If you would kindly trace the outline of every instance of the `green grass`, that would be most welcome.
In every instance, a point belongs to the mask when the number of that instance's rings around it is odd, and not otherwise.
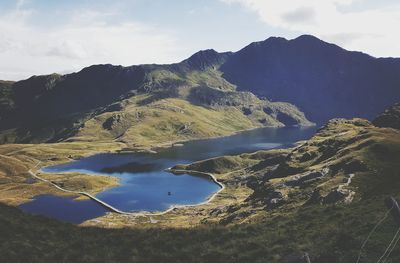
[[[267,220],[254,223],[226,227],[207,225],[190,229],[165,229],[153,228],[141,229],[137,227],[129,229],[116,229],[84,228],[62,223],[36,216],[28,216],[13,208],[0,205],[0,229],[2,234],[0,238],[0,253],[6,262],[52,262],[56,261],[71,262],[224,262],[279,262],[286,257],[306,251],[310,254],[312,262],[355,262],[361,243],[375,223],[386,210],[380,196],[376,197],[347,206],[305,207],[289,214],[275,214]],[[398,227],[389,217],[371,238],[363,253],[363,262],[375,262],[382,253]],[[398,262],[400,258],[400,246],[393,251],[389,262]]]
[[[137,146],[156,146],[161,143],[200,138],[229,135],[240,130],[261,126],[247,118],[242,112],[235,108],[213,109],[193,105],[184,100],[171,98],[162,100],[143,106],[133,105],[126,108],[123,112],[105,113],[98,116],[86,122],[85,127],[80,130],[71,140],[76,141],[111,141],[115,139],[115,133],[120,134],[118,141]],[[130,124],[125,126],[122,123],[117,125],[111,130],[104,130],[103,125],[104,121],[116,114],[122,114],[124,122]],[[181,130],[186,125],[189,129]],[[141,117],[137,118],[139,112]]]

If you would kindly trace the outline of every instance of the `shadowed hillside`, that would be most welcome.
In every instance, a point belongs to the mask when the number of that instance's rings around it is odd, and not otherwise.
[[[281,100],[290,102],[301,108],[314,122],[322,123],[332,118],[344,117],[343,118],[361,117],[370,119],[400,99],[400,60],[393,58],[375,58],[360,52],[350,52],[335,45],[324,42],[312,36],[304,35],[292,40],[272,37],[264,41],[253,43],[233,54],[221,68],[224,78],[238,86],[240,90],[250,91],[258,95],[265,96],[273,100]]]

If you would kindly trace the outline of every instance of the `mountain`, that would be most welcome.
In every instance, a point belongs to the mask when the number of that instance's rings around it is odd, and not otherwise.
[[[332,118],[341,117],[345,118],[360,117],[370,119],[400,99],[400,58],[375,58],[359,52],[351,52],[308,35],[304,35],[292,40],[272,37],[264,41],[252,43],[239,51],[220,53],[212,49],[200,51],[181,62],[167,65],[152,64],[126,67],[109,65],[95,65],[85,68],[79,72],[65,75],[34,76],[26,80],[15,82],[0,81],[0,143],[22,143],[37,142],[118,140],[136,145],[156,144],[165,140],[171,141],[225,135],[239,130],[265,126],[312,125],[309,119],[320,124]]]
[[[281,38],[271,37],[264,41],[252,43],[234,54],[220,67],[225,79],[238,86],[240,90],[250,91],[260,96],[265,96],[273,100],[282,100],[292,103],[300,108],[312,121],[323,123],[332,118],[341,117],[345,118],[360,117],[371,119],[386,108],[400,99],[400,59],[394,58],[375,58],[359,52],[353,52],[345,50],[335,45],[327,43],[313,36],[304,35],[292,40]]]
[[[144,65],[127,67],[108,65],[96,65],[85,68],[79,72],[66,75],[55,74],[43,76],[34,76],[26,80],[15,82],[0,82],[1,99],[0,103],[1,113],[0,143],[24,143],[68,141],[109,141],[116,140],[138,146],[149,145],[170,141],[226,135],[240,130],[264,126],[280,127],[287,125],[296,125],[305,126],[312,125],[296,107],[288,103],[274,102],[259,98],[250,92],[244,91],[236,91],[236,87],[221,77],[221,73],[218,69],[231,55],[231,53],[218,53],[213,50],[205,50],[197,53],[182,62],[169,65]]]

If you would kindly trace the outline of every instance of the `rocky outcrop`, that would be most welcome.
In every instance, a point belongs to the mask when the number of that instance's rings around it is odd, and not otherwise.
[[[385,127],[397,129],[400,129],[400,103],[396,103],[396,104],[390,107],[378,116],[378,117],[374,119],[373,124],[378,127]]]
[[[307,172],[304,174],[296,175],[292,178],[284,182],[285,185],[288,186],[299,186],[304,184],[311,183],[315,181],[320,179],[325,176],[328,175],[329,171],[329,168],[325,168],[320,171],[315,171]]]
[[[227,107],[235,107],[242,111],[247,116],[262,124],[264,126],[273,126],[277,127],[282,126],[312,126],[316,124],[309,121],[306,117],[298,108],[291,104],[280,102],[271,102],[266,99],[261,99],[249,92],[242,92],[221,90],[204,86],[199,86],[191,89],[188,99],[193,103],[216,108]]]

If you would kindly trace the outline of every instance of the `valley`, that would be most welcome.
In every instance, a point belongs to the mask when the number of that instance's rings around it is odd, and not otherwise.
[[[178,63],[158,65],[150,64],[124,67],[107,64],[89,66],[75,73],[36,76],[20,81],[0,81],[0,254],[11,261],[53,262],[61,257],[64,262],[75,261],[78,251],[84,250],[83,261],[186,262],[284,262],[307,251],[313,262],[356,262],[358,255],[363,262],[376,262],[398,228],[394,219],[387,216],[381,226],[360,251],[361,246],[376,222],[389,213],[383,202],[389,196],[399,199],[400,153],[399,58],[375,58],[359,52],[348,51],[308,35],[294,39],[272,38],[251,44],[236,52],[200,51]],[[91,195],[126,213],[115,213],[91,200]],[[387,262],[399,262],[400,250],[395,247]]]
[[[100,256],[91,241],[96,239],[96,244],[107,243],[108,251],[99,253],[108,260],[116,260],[120,252],[144,261],[163,260],[202,262],[212,257],[214,262],[223,262],[227,256],[234,256],[239,260],[251,260],[258,263],[259,253],[263,254],[262,258],[272,262],[280,262],[290,255],[300,255],[302,251],[307,251],[315,262],[331,262],[338,259],[342,262],[351,262],[356,259],[362,242],[375,223],[387,210],[382,201],[388,196],[400,197],[397,192],[400,149],[399,129],[375,127],[371,122],[361,119],[334,119],[321,128],[312,138],[287,149],[264,150],[245,154],[223,156],[173,167],[172,171],[192,173],[198,171],[212,174],[226,187],[211,202],[197,206],[176,208],[166,214],[155,216],[131,216],[112,213],[86,222],[80,228],[41,217],[27,215],[9,207],[2,206],[0,219],[4,228],[2,237],[14,241],[1,253],[11,258],[19,258],[13,252],[28,249],[21,241],[32,238],[27,235],[28,225],[33,238],[39,235],[47,241],[36,246],[37,250],[31,256],[43,255],[51,261],[64,246],[69,246],[83,237],[88,260],[94,260]],[[393,219],[389,218],[360,253],[363,260],[379,257],[397,227]],[[135,240],[142,240],[137,244],[159,244],[152,248],[152,256],[148,257],[147,245],[141,245],[132,251],[130,244]],[[396,262],[400,254],[395,250],[390,259]],[[198,256],[197,251],[206,247],[208,251]],[[73,257],[73,253],[65,253],[66,259]],[[118,239],[118,244],[111,241],[112,237]],[[61,236],[65,231],[69,232],[68,237]],[[286,245],[279,245],[283,237]],[[22,235],[25,239],[20,239],[15,233]],[[53,252],[48,252],[47,247],[51,247]],[[187,242],[194,239],[199,242]]]
[[[99,193],[95,196],[123,212],[131,213],[131,217],[135,217],[135,212],[139,214],[144,210],[148,214],[162,212],[172,207],[186,205],[194,205],[207,200],[220,190],[220,186],[209,180],[209,176],[191,176],[184,173],[177,176],[165,170],[178,164],[187,163],[224,154],[233,154],[279,147],[291,147],[296,141],[305,139],[312,135],[314,128],[262,128],[239,133],[235,135],[218,138],[185,142],[183,145],[157,149],[157,152],[139,153],[98,154],[90,157],[55,166],[45,167],[38,171],[39,176],[49,176],[53,174],[64,174],[65,179],[72,173],[80,173],[100,177],[102,175],[119,179],[119,185]],[[46,197],[45,201],[35,200],[22,206],[23,210],[35,212],[32,208],[40,209],[39,214],[48,215],[56,214],[53,207],[46,209],[50,197]],[[74,209],[67,198],[64,203],[59,200],[56,211],[62,211],[69,208]],[[76,201],[75,214],[80,218],[79,214],[86,212],[79,209],[80,201]],[[93,209],[96,213],[98,217],[98,209]],[[105,208],[103,214],[109,211]],[[57,219],[64,220],[63,216]],[[94,202],[92,206],[98,206]],[[88,209],[86,204],[84,210]]]

